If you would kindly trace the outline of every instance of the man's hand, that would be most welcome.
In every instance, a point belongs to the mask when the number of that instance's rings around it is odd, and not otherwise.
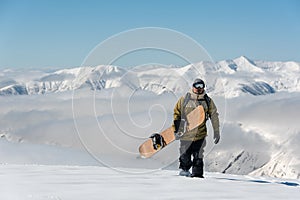
[[[181,132],[174,132],[175,140],[179,140],[183,135],[183,133]]]
[[[214,132],[214,143],[217,144],[218,144],[218,143],[220,139],[220,133],[218,132]]]

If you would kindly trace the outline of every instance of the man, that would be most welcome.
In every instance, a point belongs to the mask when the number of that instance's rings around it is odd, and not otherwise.
[[[202,105],[206,114],[206,119],[210,118],[212,125],[214,133],[214,143],[216,144],[220,141],[219,124],[219,119],[217,109],[212,99],[208,97],[205,91],[205,85],[204,81],[200,79],[196,79],[193,83],[192,89],[184,96],[180,98],[175,106],[174,111],[174,123],[175,135],[176,139],[180,139],[180,159],[179,157],[180,166],[179,167],[181,170],[179,175],[195,177],[203,178],[203,158],[204,148],[206,143],[204,138],[207,136],[207,132],[206,121],[195,128],[185,133],[181,136],[179,131],[177,122],[185,118],[186,115],[198,106]],[[192,166],[192,175],[189,171]],[[193,156],[193,159],[190,158]]]

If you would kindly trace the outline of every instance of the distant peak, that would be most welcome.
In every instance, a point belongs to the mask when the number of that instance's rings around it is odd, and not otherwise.
[[[243,55],[239,57],[242,59],[251,60],[246,56]]]
[[[233,60],[236,61],[244,61],[245,63],[245,61],[250,63],[253,64],[255,63],[252,61],[252,60],[245,56],[241,56]]]
[[[235,63],[243,64],[248,63],[255,66],[256,65],[255,62],[248,58],[249,57],[243,56],[241,56],[233,60]]]

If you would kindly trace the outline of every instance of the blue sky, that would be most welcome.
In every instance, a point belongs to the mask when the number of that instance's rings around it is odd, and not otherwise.
[[[13,67],[69,67],[80,66],[87,54],[98,44],[111,36],[130,29],[145,27],[161,27],[175,30],[190,36],[205,48],[214,60],[232,59],[244,55],[254,60],[287,61],[287,60],[300,61],[300,2],[296,0],[277,0],[269,1],[253,0],[249,1],[235,0],[210,0],[204,1],[198,0],[185,0],[180,1],[172,0],[111,0],[107,1],[75,0],[71,1],[65,0],[0,0],[0,68]]]

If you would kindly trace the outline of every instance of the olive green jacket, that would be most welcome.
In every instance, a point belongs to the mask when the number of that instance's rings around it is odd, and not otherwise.
[[[209,107],[204,99],[205,92],[202,94],[196,94],[191,90],[188,92],[191,94],[190,99],[185,107],[184,113],[186,115],[194,109],[199,105],[201,104],[204,108],[204,110],[206,114],[206,119],[210,118],[211,120],[212,125],[213,129],[215,135],[220,133],[219,132],[219,119],[217,110],[216,106],[213,101],[210,97],[210,103]],[[180,138],[181,140],[194,141],[202,139],[207,136],[207,132],[206,121],[205,121],[197,127],[192,130],[187,132]],[[185,96],[182,96],[178,101],[175,106],[174,111],[174,121],[176,120],[180,120],[181,118],[181,112]],[[173,128],[175,127],[173,123]]]

